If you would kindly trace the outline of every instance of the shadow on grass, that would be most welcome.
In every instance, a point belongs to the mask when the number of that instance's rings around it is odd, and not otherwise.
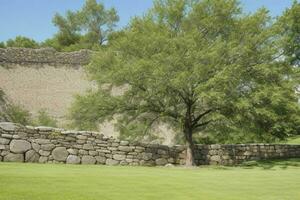
[[[284,159],[268,160],[250,161],[245,162],[239,165],[240,167],[249,169],[254,168],[260,168],[268,170],[269,169],[279,168],[282,169],[286,169],[289,167],[299,167],[300,169],[300,158],[294,158],[292,159],[288,159],[282,160]]]

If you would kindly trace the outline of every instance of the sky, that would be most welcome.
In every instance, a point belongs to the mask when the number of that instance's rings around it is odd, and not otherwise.
[[[52,23],[52,18],[56,12],[63,14],[68,10],[77,10],[81,8],[84,3],[84,0],[0,0],[0,41],[5,41],[11,38],[14,38],[19,35],[28,37],[38,41],[42,41],[52,36],[57,30]],[[141,16],[152,6],[153,0],[102,0],[106,8],[114,7],[118,12],[120,19],[118,26],[120,28],[126,26],[133,16]],[[278,16],[288,7],[292,4],[293,0],[241,0],[242,6],[246,12],[253,12],[263,6],[270,10],[271,16]]]

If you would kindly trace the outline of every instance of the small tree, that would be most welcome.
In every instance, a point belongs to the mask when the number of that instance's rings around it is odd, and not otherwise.
[[[39,44],[35,41],[32,39],[25,37],[21,36],[17,36],[15,39],[11,39],[7,40],[6,45],[6,47],[15,47],[32,48],[38,48],[39,46]]]
[[[266,10],[262,9],[251,15],[243,14],[237,0],[205,0],[199,1],[177,0],[156,0],[153,8],[146,16],[134,18],[128,28],[114,38],[109,48],[99,53],[87,68],[90,78],[98,83],[99,90],[77,98],[71,113],[75,124],[79,126],[97,124],[118,115],[118,124],[121,132],[140,133],[147,133],[156,121],[161,121],[167,123],[181,132],[187,147],[186,165],[195,165],[193,135],[202,132],[220,132],[225,128],[234,133],[242,132],[256,136],[261,140],[271,138],[283,138],[290,134],[294,134],[299,122],[299,108],[295,91],[295,82],[287,77],[291,76],[295,71],[282,59],[277,59],[281,56],[277,41],[278,34],[274,28]],[[123,95],[112,95],[111,90],[113,86],[128,86]]]

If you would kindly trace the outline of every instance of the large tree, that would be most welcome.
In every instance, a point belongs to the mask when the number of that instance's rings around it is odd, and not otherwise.
[[[99,87],[97,91],[93,91],[85,96],[78,96],[76,101],[71,111],[74,123],[80,127],[85,128],[116,116],[121,132],[140,133],[147,133],[157,121],[167,123],[177,130],[182,133],[187,149],[186,165],[195,165],[193,135],[202,132],[213,132],[218,133],[226,129],[236,133],[250,134],[261,140],[270,140],[270,138],[283,138],[290,134],[295,134],[296,129],[299,125],[299,107],[294,89],[296,84],[288,77],[295,72],[281,56],[279,45],[277,41],[278,33],[272,22],[267,10],[261,9],[252,14],[244,14],[236,0],[203,0],[199,1],[179,0],[159,0],[154,2],[154,6],[149,13],[142,17],[137,17],[133,19],[128,27],[115,37],[109,48],[97,54],[87,69],[90,78],[98,83]],[[113,95],[111,89],[117,86],[127,86],[123,95]]]

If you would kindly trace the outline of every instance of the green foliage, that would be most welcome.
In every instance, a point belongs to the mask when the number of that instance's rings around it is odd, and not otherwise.
[[[59,30],[57,34],[55,34],[53,38],[49,39],[42,44],[45,46],[50,46],[63,51],[72,51],[82,49],[84,48],[89,49],[93,49],[98,48],[106,42],[107,42],[109,34],[111,34],[114,29],[119,18],[114,8],[110,9],[105,9],[103,4],[99,3],[95,0],[87,0],[81,10],[75,12],[71,11],[67,11],[65,17],[59,14],[55,14],[53,21],[54,24]]]
[[[32,121],[31,114],[21,106],[19,105],[14,105],[10,104],[7,109],[6,112],[8,113],[6,113],[12,121],[12,122],[17,123],[19,123],[23,125],[31,125],[32,123]]]
[[[4,42],[0,42],[0,48],[5,48],[6,46]]]
[[[229,141],[250,142],[274,141],[278,138],[283,139],[290,135],[299,134],[300,120],[300,112],[297,95],[295,91],[298,83],[295,78],[296,71],[286,59],[278,59],[283,46],[281,42],[282,36],[277,26],[272,22],[267,10],[261,9],[252,14],[244,15],[237,0],[214,0],[192,1],[178,0],[174,1],[166,0],[155,1],[154,7],[149,13],[142,17],[137,17],[132,20],[128,28],[119,34],[114,35],[115,39],[111,41],[111,45],[105,50],[100,50],[87,69],[90,78],[98,83],[100,89],[85,96],[78,96],[71,113],[75,125],[88,124],[88,126],[110,119],[115,115],[121,116],[117,119],[122,134],[128,132],[141,133],[150,132],[156,121],[167,123],[183,134],[186,141],[200,133],[204,133],[212,138],[216,137],[217,141],[225,143]],[[128,86],[123,95],[112,95],[111,91],[112,87],[124,86]],[[110,87],[101,87],[105,84]]]
[[[7,41],[6,42],[6,47],[14,47],[31,48],[38,48],[39,46],[39,44],[35,41],[32,39],[22,36],[18,36],[14,39],[10,39]]]
[[[34,124],[38,126],[42,126],[57,127],[57,121],[49,115],[45,109],[43,109],[39,111],[36,119],[34,123]]]

